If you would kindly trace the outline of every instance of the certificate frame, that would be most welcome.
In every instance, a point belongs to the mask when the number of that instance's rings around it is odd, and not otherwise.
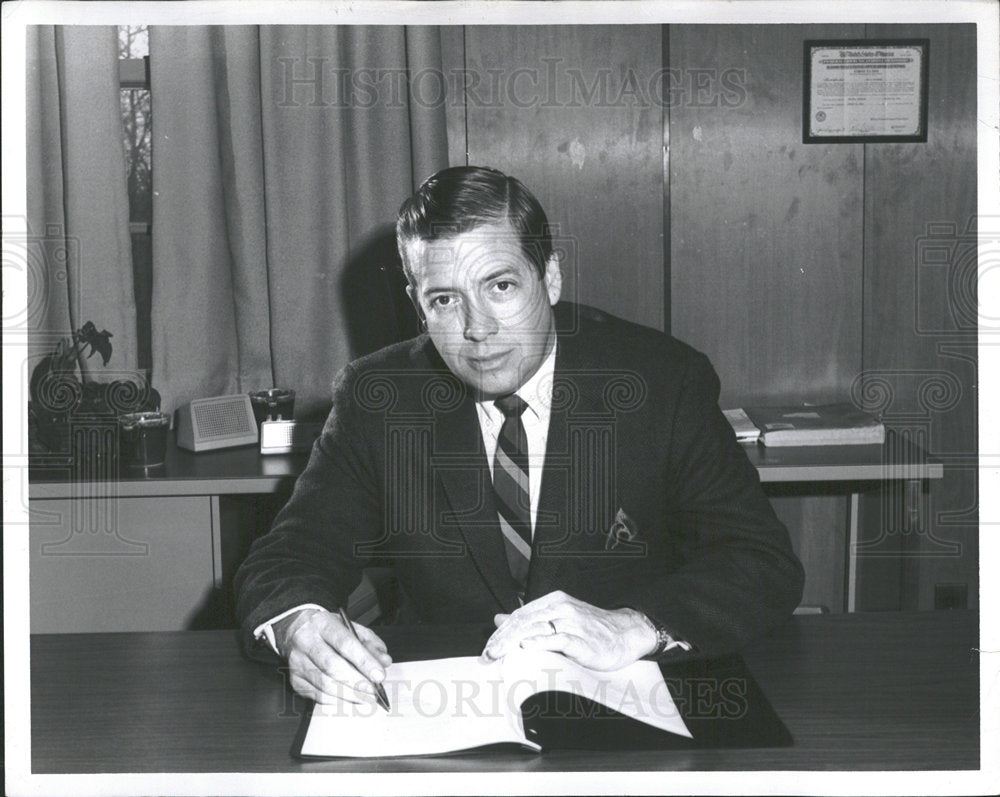
[[[929,39],[817,39],[804,41],[803,74],[803,143],[927,142]]]

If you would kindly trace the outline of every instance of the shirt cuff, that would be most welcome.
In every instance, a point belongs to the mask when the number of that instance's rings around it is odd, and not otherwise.
[[[665,634],[665,644],[657,653],[664,653],[678,647],[685,652],[690,652],[692,649],[692,644],[682,640],[677,640],[668,634]]]
[[[253,632],[254,639],[259,640],[264,639],[275,653],[280,656],[282,655],[277,647],[273,628],[273,624],[289,616],[302,610],[311,608],[326,611],[324,607],[314,604],[309,603],[297,606],[287,610],[255,628]]]

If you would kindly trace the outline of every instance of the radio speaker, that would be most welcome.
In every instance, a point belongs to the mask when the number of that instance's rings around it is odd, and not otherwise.
[[[177,447],[196,452],[253,444],[258,442],[258,431],[250,398],[247,394],[234,394],[193,400],[178,410],[177,433]]]

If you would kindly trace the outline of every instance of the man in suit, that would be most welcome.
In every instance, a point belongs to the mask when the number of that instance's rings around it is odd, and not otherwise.
[[[391,559],[402,591],[401,622],[453,623],[492,620],[497,626],[482,655],[497,659],[517,647],[556,650],[595,669],[615,669],[643,657],[722,653],[738,647],[790,614],[801,596],[803,570],[718,405],[719,381],[706,357],[672,337],[583,306],[560,303],[561,274],[544,210],[520,182],[492,169],[459,166],[431,176],[401,208],[396,233],[411,297],[427,332],[347,365],[335,383],[333,408],[291,497],[268,534],[256,541],[235,579],[246,645],[268,644],[288,661],[294,689],[321,702],[341,697],[369,701],[391,658],[373,630],[361,627],[356,641],[337,615],[371,558]]]

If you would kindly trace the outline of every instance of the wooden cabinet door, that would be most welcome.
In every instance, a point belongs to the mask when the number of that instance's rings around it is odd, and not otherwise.
[[[102,497],[32,500],[30,504],[30,629],[32,633],[162,631],[186,629],[204,601],[210,599],[215,581],[213,558],[213,505],[209,496],[138,498]]]

